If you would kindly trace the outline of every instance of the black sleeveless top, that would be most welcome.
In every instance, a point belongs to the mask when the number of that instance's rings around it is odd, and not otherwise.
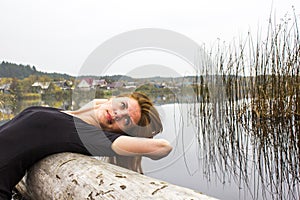
[[[58,109],[45,107],[29,107],[23,111],[10,121],[0,127],[0,199],[11,199],[11,192],[13,188],[22,178],[25,174],[27,169],[31,167],[35,163],[41,159],[49,155],[62,152],[71,152],[85,154],[85,155],[110,156],[116,155],[111,146],[112,142],[122,134],[106,132],[77,118],[62,112]]]

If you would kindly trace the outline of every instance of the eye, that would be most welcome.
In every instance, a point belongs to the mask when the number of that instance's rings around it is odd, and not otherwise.
[[[129,126],[131,124],[131,120],[129,116],[125,117],[124,118],[124,124],[125,126]]]
[[[121,102],[121,109],[125,109],[126,108],[126,104],[123,102]]]

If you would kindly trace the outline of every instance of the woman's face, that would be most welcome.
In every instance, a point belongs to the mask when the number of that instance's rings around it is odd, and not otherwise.
[[[138,103],[135,99],[127,97],[118,97],[116,98],[112,98],[108,101],[100,106],[96,111],[96,116],[102,129],[107,131],[118,132],[124,132],[134,126],[136,126],[139,121],[141,117],[141,109]]]

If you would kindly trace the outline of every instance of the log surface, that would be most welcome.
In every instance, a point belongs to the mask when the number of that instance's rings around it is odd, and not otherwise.
[[[22,195],[31,200],[47,200],[51,199],[58,200],[75,200],[118,199],[168,199],[172,200],[181,199],[189,199],[210,200],[214,199],[193,190],[177,186],[166,182],[151,178],[129,170],[98,160],[92,157],[71,153],[61,153],[47,157],[36,164],[29,170],[27,175],[16,187]]]

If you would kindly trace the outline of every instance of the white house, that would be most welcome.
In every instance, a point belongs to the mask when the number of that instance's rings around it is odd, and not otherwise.
[[[100,80],[89,78],[84,78],[86,79],[82,79],[77,86],[79,88],[83,89],[87,89],[100,87],[104,88],[102,87],[107,87],[107,83],[105,79],[100,79]]]
[[[36,92],[44,93],[44,91],[48,89],[51,83],[52,82],[34,82],[32,85],[33,89],[34,87]]]
[[[82,79],[77,86],[79,88],[83,89],[87,89],[88,87],[88,89],[92,87],[93,83],[93,79],[89,78],[84,78],[86,79]]]
[[[107,87],[107,83],[105,79],[102,79],[98,80],[93,80],[92,87],[96,88],[97,87],[101,87],[102,88]]]
[[[38,87],[44,90],[48,89],[50,85],[50,82],[34,82],[32,85],[32,87]]]

